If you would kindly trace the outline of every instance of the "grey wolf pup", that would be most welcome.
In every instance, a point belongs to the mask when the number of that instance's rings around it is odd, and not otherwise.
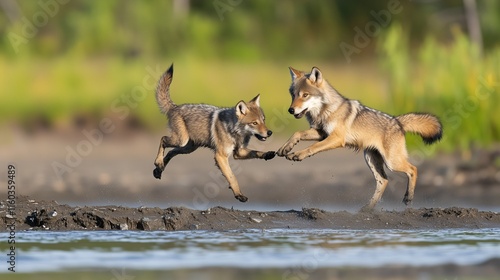
[[[248,198],[243,195],[234,174],[230,168],[228,159],[231,155],[236,159],[249,159],[256,158],[269,160],[275,157],[275,151],[264,152],[247,149],[247,147],[252,136],[256,137],[259,141],[264,141],[273,134],[265,125],[265,117],[263,111],[260,107],[260,94],[248,102],[240,101],[233,108],[221,108],[205,104],[187,104],[177,105],[173,103],[170,97],[170,86],[173,76],[173,63],[159,80],[156,92],[156,99],[161,112],[167,116],[169,120],[170,135],[161,137],[158,153],[154,163],[156,167],[153,172],[155,178],[160,179],[163,171],[172,158],[180,154],[188,154],[200,147],[207,147],[215,151],[215,163],[229,183],[229,188],[233,191],[235,198],[242,202],[246,202]],[[174,148],[165,155],[164,154],[166,148]]]
[[[390,171],[404,172],[409,179],[403,201],[407,205],[412,203],[417,176],[417,168],[408,162],[408,154],[406,148],[405,133],[409,132],[419,134],[427,145],[442,139],[442,125],[436,116],[425,113],[409,113],[394,117],[363,105],[358,101],[348,99],[335,90],[323,77],[322,72],[314,66],[309,74],[289,67],[292,81],[289,91],[293,100],[288,111],[298,119],[305,115],[311,127],[307,130],[296,132],[290,138],[277,152],[277,155],[295,161],[301,161],[320,152],[342,147],[352,148],[356,150],[364,149],[364,157],[376,180],[376,190],[368,204],[363,207],[364,210],[370,210],[378,203],[388,183],[388,179],[384,169],[384,163]],[[291,152],[294,146],[301,140],[319,141],[301,151]]]

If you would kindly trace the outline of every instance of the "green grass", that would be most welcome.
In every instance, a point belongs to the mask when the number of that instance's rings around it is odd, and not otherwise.
[[[109,58],[94,60],[64,58],[49,61],[25,59],[11,60],[0,58],[0,73],[4,78],[4,82],[0,84],[0,122],[13,121],[17,123],[24,124],[41,117],[45,118],[57,128],[71,127],[74,115],[90,115],[97,120],[101,118],[118,114],[112,107],[127,107],[131,114],[140,119],[151,129],[161,129],[165,127],[157,122],[162,117],[157,109],[152,83],[156,83],[159,75],[170,65],[171,61],[148,60],[144,61],[127,61]],[[308,127],[305,120],[296,120],[286,112],[291,101],[288,91],[290,80],[288,65],[273,63],[248,63],[212,61],[184,58],[175,62],[174,80],[171,89],[171,96],[175,103],[208,103],[226,107],[233,106],[240,100],[249,100],[259,93],[261,94],[261,104],[269,120],[287,134],[294,130]],[[308,71],[314,65],[322,66],[322,69],[339,90],[344,91],[354,98],[364,98],[366,93],[377,89],[376,95],[383,95],[382,82],[378,76],[363,71],[363,84],[352,80],[359,72],[359,68],[315,63],[295,62],[290,65]],[[143,90],[148,93],[143,100],[136,101],[130,96],[137,90]],[[146,67],[154,69],[152,76]]]
[[[296,120],[286,112],[291,100],[288,91],[290,80],[288,65],[308,72],[312,66],[318,66],[332,85],[347,97],[360,100],[365,105],[396,115],[411,111],[430,112],[439,116],[444,126],[444,140],[436,146],[440,150],[469,149],[471,145],[487,146],[500,140],[500,86],[500,47],[481,56],[478,51],[463,34],[456,32],[454,41],[447,45],[438,44],[434,39],[427,39],[420,48],[410,52],[406,37],[399,26],[393,25],[379,40],[380,60],[376,63],[348,64],[344,62],[308,61],[290,61],[286,64],[275,62],[237,62],[194,58],[187,56],[176,58],[172,97],[175,103],[209,103],[221,106],[234,106],[240,99],[249,100],[259,93],[271,129],[286,138],[292,131],[308,127],[305,120]],[[96,122],[105,117],[115,117],[121,113],[113,109],[113,104],[123,107],[153,130],[163,129],[165,122],[156,107],[153,86],[159,75],[154,72],[152,77],[145,67],[164,71],[172,61],[152,58],[131,59],[127,60],[110,56],[106,57],[84,58],[66,55],[56,59],[46,60],[19,56],[15,60],[0,56],[0,123],[14,122],[23,125],[43,117],[56,128],[71,127],[75,115],[91,116]],[[131,104],[127,103],[136,89],[146,92],[145,98]],[[418,137],[409,136],[409,146],[419,149],[424,145]]]
[[[432,38],[427,39],[413,57],[408,51],[408,39],[397,24],[389,29],[379,46],[382,55],[381,62],[389,77],[388,91],[390,95],[389,104],[393,106],[397,114],[412,111],[418,111],[431,112],[439,116],[444,126],[444,139],[439,146],[448,150],[460,149],[466,150],[473,146],[487,146],[500,140],[500,112],[498,108],[500,104],[500,47],[488,53],[481,55],[477,47],[469,41],[467,36],[454,29],[454,41],[448,45],[439,44]],[[413,139],[410,145],[417,145]]]

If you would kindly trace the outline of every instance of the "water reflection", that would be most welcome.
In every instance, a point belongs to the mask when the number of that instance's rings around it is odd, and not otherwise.
[[[83,231],[61,232],[18,232],[16,242],[18,250],[19,270],[26,272],[47,271],[58,271],[68,269],[103,268],[124,267],[131,269],[168,269],[218,267],[272,267],[279,268],[311,266],[316,267],[378,267],[388,265],[408,265],[417,266],[446,264],[450,263],[462,265],[473,264],[500,257],[500,229],[459,230],[455,229],[438,230],[291,230],[271,229],[273,230],[195,231],[181,231],[175,232],[155,231],[151,232],[137,231]],[[6,238],[6,233],[1,233],[0,238]]]

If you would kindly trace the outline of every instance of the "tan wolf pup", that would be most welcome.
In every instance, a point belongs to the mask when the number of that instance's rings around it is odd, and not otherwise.
[[[171,135],[162,137],[160,143],[157,157],[154,163],[156,167],[153,172],[155,178],[160,179],[163,171],[172,158],[180,154],[188,154],[200,147],[207,147],[214,150],[216,164],[228,182],[234,194],[235,198],[242,202],[246,202],[248,198],[243,195],[236,179],[229,165],[228,159],[232,154],[235,159],[248,159],[257,158],[269,160],[275,157],[275,151],[264,152],[247,149],[247,147],[252,136],[263,142],[273,133],[265,126],[265,117],[263,111],[260,107],[260,94],[248,102],[240,101],[232,108],[221,108],[205,104],[187,104],[177,105],[173,103],[170,97],[170,86],[173,75],[173,63],[159,80],[156,92],[156,99],[161,112],[168,117]],[[164,156],[165,148],[174,148]]]
[[[291,137],[277,152],[277,156],[285,156],[288,160],[299,161],[321,152],[341,147],[348,147],[357,150],[364,149],[364,157],[375,178],[377,183],[375,192],[369,202],[363,209],[372,209],[379,201],[388,183],[388,179],[384,169],[384,163],[390,171],[404,172],[408,178],[408,184],[403,201],[407,206],[413,199],[417,175],[417,168],[408,162],[408,154],[406,149],[405,132],[411,132],[420,135],[426,144],[431,144],[441,139],[442,135],[442,125],[436,116],[424,113],[409,113],[394,117],[379,111],[366,107],[358,101],[349,99],[343,96],[338,92],[324,79],[321,71],[314,66],[309,74],[289,67],[292,81],[289,91],[293,100],[288,111],[298,119],[305,115],[310,125],[308,130],[296,132]],[[320,141],[300,151],[290,152],[300,140],[307,140]]]

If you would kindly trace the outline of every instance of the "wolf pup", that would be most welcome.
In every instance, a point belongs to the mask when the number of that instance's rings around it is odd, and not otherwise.
[[[364,157],[375,178],[377,183],[375,192],[367,205],[362,209],[370,210],[378,203],[388,183],[388,179],[384,169],[384,163],[390,171],[404,172],[409,179],[403,201],[407,206],[413,199],[417,175],[417,168],[408,162],[408,156],[405,140],[405,133],[409,132],[419,134],[427,145],[442,139],[442,125],[436,116],[424,113],[409,113],[394,117],[379,111],[363,106],[359,101],[347,99],[338,92],[324,79],[321,71],[314,66],[309,74],[289,67],[292,81],[289,91],[293,100],[288,111],[299,119],[305,115],[311,127],[307,130],[296,132],[291,137],[277,152],[277,156],[285,156],[288,160],[299,161],[323,151],[344,147],[352,148],[356,150],[364,149]],[[301,151],[291,152],[293,147],[301,140],[319,141]]]
[[[236,179],[229,165],[228,159],[232,154],[235,159],[248,159],[257,158],[269,160],[275,157],[275,151],[264,152],[247,149],[247,147],[252,136],[263,142],[273,133],[265,126],[265,117],[263,111],[260,107],[260,94],[247,103],[243,101],[239,101],[234,108],[221,108],[204,104],[187,104],[175,105],[170,98],[170,86],[173,75],[173,63],[160,79],[156,91],[156,98],[160,111],[168,117],[171,135],[162,137],[160,143],[157,157],[154,163],[156,167],[153,172],[155,178],[160,179],[163,171],[172,158],[180,154],[188,154],[200,147],[208,147],[214,151],[216,164],[228,182],[234,194],[235,198],[242,202],[246,202],[248,198],[243,195]],[[164,155],[165,148],[174,148]]]

